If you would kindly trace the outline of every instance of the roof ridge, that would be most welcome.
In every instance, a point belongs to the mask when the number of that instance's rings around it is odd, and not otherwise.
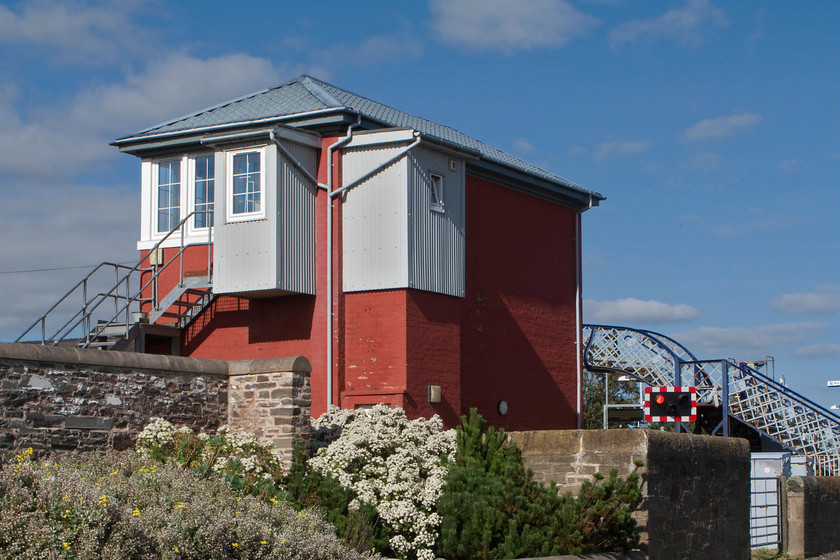
[[[310,93],[326,105],[333,107],[340,107],[345,106],[322,87],[320,81],[308,75],[304,74],[298,78],[301,85]]]
[[[175,124],[230,105],[285,87],[300,81],[302,86],[309,90],[303,82],[303,79],[307,78],[312,79],[309,75],[304,74],[274,86],[253,92],[231,99],[227,101],[209,106],[197,111],[168,120],[149,127],[130,136],[136,136],[150,132],[158,128]],[[324,102],[324,100],[310,91],[319,101]]]

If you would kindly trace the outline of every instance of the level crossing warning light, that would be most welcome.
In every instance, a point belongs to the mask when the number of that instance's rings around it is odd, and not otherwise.
[[[680,387],[645,387],[644,418],[646,422],[656,422],[697,421],[696,387]]]

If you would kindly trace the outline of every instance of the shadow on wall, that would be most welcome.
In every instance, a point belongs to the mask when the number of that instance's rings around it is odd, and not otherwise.
[[[214,331],[222,331],[226,329],[247,329],[248,344],[271,342],[294,341],[308,341],[312,334],[312,325],[315,306],[315,296],[305,295],[290,295],[262,299],[245,299],[228,296],[217,297],[189,326],[184,332],[183,337],[184,354],[189,355],[201,346]]]

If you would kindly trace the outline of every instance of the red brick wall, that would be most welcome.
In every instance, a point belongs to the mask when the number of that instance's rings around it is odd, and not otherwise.
[[[345,389],[343,393],[342,406],[351,407],[361,404],[384,402],[404,404],[404,394],[406,390],[406,367],[407,361],[406,290],[384,290],[384,291],[350,293],[344,295],[344,331]]]
[[[510,430],[576,428],[577,365],[575,299],[576,252],[575,211],[468,175],[466,196],[466,294],[461,325],[462,366],[462,408],[477,407],[490,423]],[[509,411],[505,417],[497,413],[497,405],[502,399],[508,403]]]
[[[186,329],[182,337],[182,356],[231,360],[303,355],[308,358],[312,366],[311,384],[313,416],[318,416],[326,410],[327,358],[327,330],[326,263],[324,258],[327,232],[326,222],[327,194],[319,188],[316,200],[316,296],[294,295],[248,300],[227,296],[220,297]],[[333,290],[335,315],[339,318],[343,299],[340,290],[340,261],[334,258],[334,269],[337,279]],[[334,319],[336,336],[333,342],[333,360],[340,369],[343,359],[339,345],[342,329],[340,320]],[[327,157],[320,157],[317,177],[319,182],[327,183]],[[324,156],[328,146],[335,142],[336,137],[325,137],[322,141]],[[334,247],[340,247],[339,227],[334,227]],[[333,402],[339,402],[337,381],[333,389]],[[334,210],[334,225],[340,225],[340,214]],[[340,177],[340,167],[336,165],[335,172]]]
[[[333,401],[348,406],[385,402],[404,407],[410,416],[440,415],[449,427],[457,424],[460,416],[474,406],[493,424],[514,430],[575,428],[577,381],[575,295],[576,211],[468,175],[466,187],[466,296],[461,298],[413,290],[391,290],[344,294],[340,291],[340,203],[334,211],[334,220],[333,353],[336,375],[333,384]],[[304,355],[312,362],[312,414],[317,416],[326,410],[326,346],[328,338],[326,312],[326,193],[319,189],[316,205],[316,296],[297,295],[251,300],[220,296],[182,335],[183,356],[229,360]],[[189,251],[185,271],[206,268],[206,248],[197,247]],[[441,385],[442,403],[428,404],[428,385]],[[321,158],[318,179],[326,183],[326,158]],[[508,403],[509,413],[502,417],[496,407],[502,399]],[[171,287],[177,280],[177,268],[167,280]],[[335,138],[326,138],[323,146],[331,145]]]
[[[407,293],[407,360],[408,364],[407,381],[408,387],[405,406],[406,412],[411,416],[429,417],[437,413],[449,428],[459,424],[461,415],[464,411],[461,406],[461,364],[462,356],[461,321],[464,299],[451,296],[409,289]],[[428,402],[428,385],[441,385],[441,403],[433,404]]]

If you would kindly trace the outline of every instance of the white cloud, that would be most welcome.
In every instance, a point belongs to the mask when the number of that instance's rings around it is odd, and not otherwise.
[[[0,4],[0,43],[25,45],[29,47],[43,47],[53,49],[58,58],[87,63],[104,60],[117,60],[125,56],[127,50],[134,52],[149,48],[151,36],[130,21],[132,17],[147,10],[145,1],[97,2],[37,0],[29,2],[19,2],[16,10]]]
[[[139,229],[139,190],[132,188],[113,188],[60,184],[39,184],[35,186],[15,182],[12,188],[3,194],[3,202],[0,206],[0,238],[6,240],[0,247],[0,340],[12,340],[87,273],[85,269],[73,269],[38,272],[19,272],[38,269],[74,267],[94,265],[106,260],[116,262],[135,261],[139,256],[134,249]],[[95,293],[106,286],[91,286],[91,293]],[[113,284],[113,272],[106,279]],[[81,305],[80,297],[75,303],[78,309]]]
[[[676,335],[676,339],[701,359],[723,358],[732,357],[745,360],[768,355],[774,355],[783,349],[823,335],[831,327],[820,323],[792,323],[761,326],[752,329],[737,327],[703,327]]]
[[[694,307],[683,304],[673,305],[651,300],[645,301],[633,298],[625,298],[611,301],[605,301],[585,300],[584,305],[585,322],[610,324],[639,323],[671,323],[691,321],[699,317],[699,313]]]
[[[742,210],[742,215],[739,219],[725,222],[709,220],[706,215],[692,214],[685,214],[680,216],[680,220],[687,223],[693,223],[715,235],[723,237],[734,237],[759,233],[765,234],[767,233],[793,229],[798,225],[804,222],[805,218],[790,214],[777,211],[771,211],[758,207],[749,207]],[[706,190],[720,190],[724,187],[708,185]]]
[[[567,157],[577,157],[586,156],[587,152],[586,148],[578,145],[573,145],[568,148],[566,152]]]
[[[511,53],[542,48],[560,47],[572,39],[585,34],[600,23],[597,18],[581,12],[563,0],[520,0],[516,2],[505,0],[432,0],[430,5],[434,19],[433,26],[441,39],[450,44],[475,50],[490,50]]]
[[[40,178],[67,177],[97,161],[117,156],[117,151],[107,144],[114,139],[136,132],[140,129],[280,82],[282,71],[266,59],[236,54],[204,59],[176,53],[147,67],[143,73],[129,75],[122,83],[96,87],[80,92],[72,101],[56,102],[55,106],[32,111],[34,118],[27,119],[15,108],[15,90],[0,91],[0,123],[6,124],[0,130],[0,172],[21,177]],[[35,153],[50,153],[50,158],[32,158]]]
[[[685,160],[684,165],[687,169],[696,170],[706,172],[714,171],[720,167],[724,159],[720,154],[712,152],[706,152],[704,153],[694,154],[690,156]]]
[[[819,358],[840,356],[840,345],[828,343],[824,343],[797,348],[793,353],[796,357],[805,358]]]
[[[704,36],[714,28],[726,27],[728,23],[723,10],[713,5],[707,0],[691,0],[682,7],[669,10],[664,14],[656,18],[633,20],[618,26],[610,32],[610,38],[613,44],[633,42],[645,37],[674,39],[685,45],[694,46],[701,44]]]
[[[514,149],[520,152],[534,152],[536,149],[529,141],[522,137],[514,139],[513,143]]]
[[[683,135],[686,140],[695,140],[718,139],[732,136],[749,129],[759,124],[762,120],[758,114],[748,112],[727,116],[723,116],[704,120],[686,129]]]
[[[638,155],[646,152],[649,148],[650,143],[646,141],[611,140],[598,145],[592,155],[593,159],[601,161]]]
[[[840,314],[840,286],[835,285],[817,287],[813,292],[785,294],[772,301],[772,306],[776,309],[792,315],[806,315],[815,316]]]
[[[422,57],[424,48],[423,43],[412,35],[411,29],[407,28],[402,32],[389,35],[377,35],[368,37],[358,44],[339,44],[331,45],[327,48],[309,48],[302,51],[312,60],[317,61],[322,67],[339,69],[339,67],[349,65],[361,68],[368,68],[380,65],[397,62],[404,62]],[[325,72],[321,71],[316,74],[322,77]],[[341,56],[337,57],[335,52],[340,52]]]

